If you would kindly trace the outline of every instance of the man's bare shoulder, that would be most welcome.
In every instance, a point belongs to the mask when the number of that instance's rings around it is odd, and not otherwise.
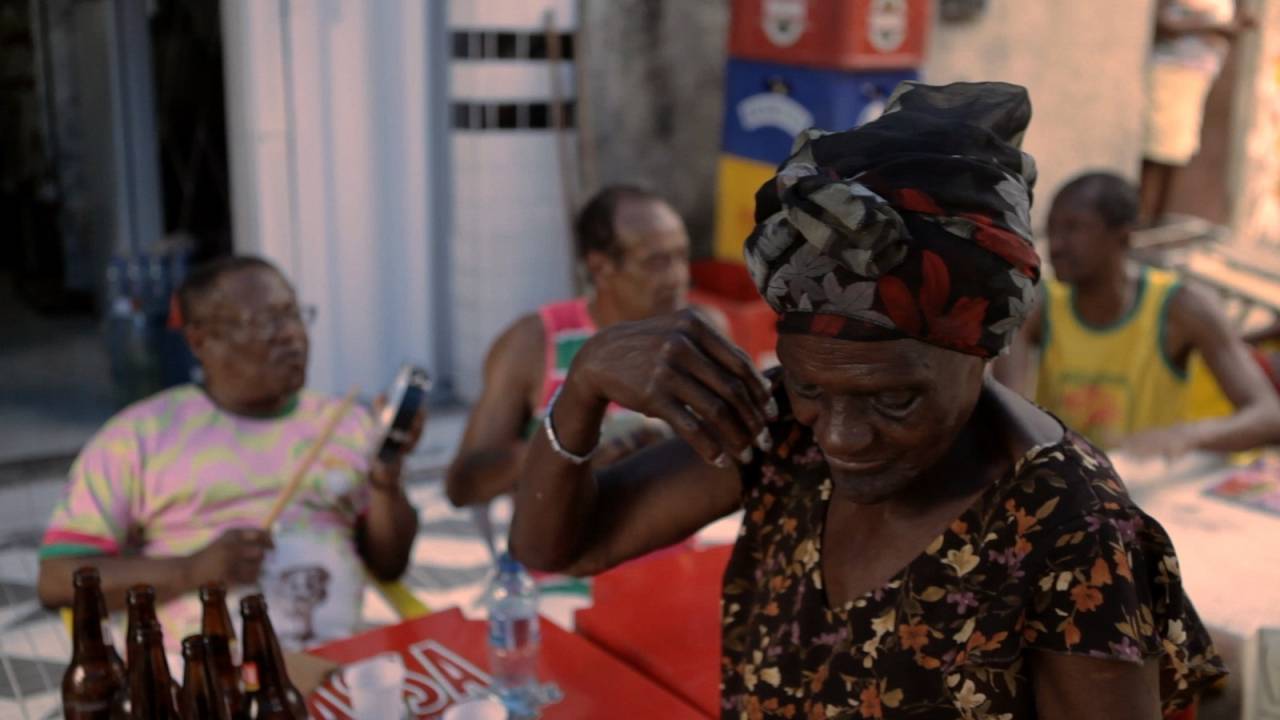
[[[1218,299],[1202,288],[1185,284],[1181,284],[1172,290],[1168,300],[1166,321],[1170,326],[1171,330],[1188,339],[1199,336],[1207,331],[1226,331],[1229,324],[1221,309]]]
[[[530,353],[540,353],[544,350],[545,336],[543,322],[537,313],[529,313],[518,318],[502,332],[494,343],[490,353],[490,361],[499,356],[504,358],[509,357],[525,362],[531,358]]]
[[[501,333],[490,348],[485,364],[486,388],[500,389],[504,394],[511,392],[524,393],[529,392],[541,382],[542,375],[545,371],[545,333],[542,321],[538,314],[530,313],[518,318]]]
[[[1214,350],[1231,345],[1233,341],[1238,340],[1238,334],[1223,312],[1218,298],[1201,287],[1181,284],[1172,290],[1167,302],[1165,313],[1164,351],[1172,358],[1184,359],[1186,353],[1193,349],[1198,349],[1207,355]]]

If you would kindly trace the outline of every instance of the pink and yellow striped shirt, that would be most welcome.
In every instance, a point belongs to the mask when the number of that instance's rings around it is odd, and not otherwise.
[[[304,389],[288,412],[268,419],[238,416],[218,408],[199,387],[187,384],[144,399],[113,417],[83,449],[72,468],[65,495],[56,508],[42,544],[40,557],[98,555],[185,556],[200,550],[230,528],[259,526],[298,460],[308,449],[339,401]],[[349,411],[273,530],[278,535],[307,538],[300,545],[319,558],[314,563],[328,566],[329,586],[317,612],[328,637],[350,634],[359,618],[362,564],[355,550],[355,526],[368,504],[367,470],[374,429],[373,419],[362,407]],[[174,648],[183,636],[199,629],[199,602],[192,594],[158,608],[168,645]],[[324,611],[329,604],[339,617]]]

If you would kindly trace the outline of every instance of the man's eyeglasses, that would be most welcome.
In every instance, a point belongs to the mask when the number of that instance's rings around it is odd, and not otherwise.
[[[221,325],[226,331],[226,337],[234,342],[267,341],[275,337],[286,325],[293,324],[309,327],[316,318],[318,311],[314,305],[304,305],[278,311],[265,311],[244,315],[237,319],[222,317],[213,317],[197,322],[202,322]]]

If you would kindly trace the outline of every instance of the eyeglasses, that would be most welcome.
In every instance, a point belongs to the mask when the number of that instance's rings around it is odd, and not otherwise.
[[[265,311],[244,315],[237,319],[213,317],[203,321],[222,325],[227,330],[226,337],[234,342],[240,343],[255,341],[261,342],[271,340],[288,324],[300,325],[305,328],[310,326],[316,318],[318,311],[314,305],[304,305],[277,311]]]

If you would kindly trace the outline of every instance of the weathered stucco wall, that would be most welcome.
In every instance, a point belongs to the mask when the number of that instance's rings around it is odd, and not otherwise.
[[[587,0],[584,15],[588,38],[579,61],[587,84],[583,99],[589,106],[597,185],[618,182],[639,182],[665,194],[686,219],[697,254],[710,254],[715,185],[716,156],[719,148],[729,11],[728,0]]]
[[[1153,0],[1135,0],[1119,3],[1109,0],[1077,0],[1073,2],[1028,2],[1017,0],[992,0],[984,14],[974,21],[961,24],[936,24],[927,55],[924,79],[935,83],[976,80],[1002,80],[1028,86],[1035,112],[1024,146],[1036,159],[1040,170],[1035,209],[1037,228],[1043,220],[1051,195],[1065,180],[1085,169],[1104,168],[1135,178],[1140,162],[1144,97],[1143,69],[1150,42]]]
[[[981,17],[961,24],[935,24],[923,74],[928,82],[1002,79],[1029,87],[1036,112],[1025,146],[1038,160],[1041,172],[1036,217],[1041,220],[1052,191],[1071,175],[1089,168],[1107,168],[1135,178],[1142,144],[1143,66],[1149,45],[1153,0],[1049,2],[991,0]],[[728,0],[588,0],[585,13],[588,37],[584,67],[599,181],[642,181],[667,194],[688,219],[698,249],[709,246],[723,97],[723,74],[729,18]]]
[[[1246,136],[1239,160],[1239,188],[1235,219],[1235,240],[1244,247],[1262,246],[1280,252],[1280,0],[1266,0],[1259,6],[1258,71],[1253,80],[1255,89],[1251,103],[1243,103],[1247,116]]]

